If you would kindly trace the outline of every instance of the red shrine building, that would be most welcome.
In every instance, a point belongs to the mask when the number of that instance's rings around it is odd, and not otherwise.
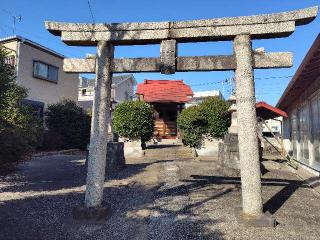
[[[154,116],[155,122],[154,137],[159,138],[168,139],[173,138],[177,138],[177,117],[179,113],[184,107],[185,103],[189,102],[193,98],[193,93],[190,87],[183,82],[183,80],[146,80],[142,83],[138,84],[136,93],[139,100],[144,101],[152,105],[154,109]]]

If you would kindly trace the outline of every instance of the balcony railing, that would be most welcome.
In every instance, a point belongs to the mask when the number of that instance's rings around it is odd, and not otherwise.
[[[4,58],[4,62],[7,64],[12,65],[10,66],[15,66],[16,62],[15,57],[14,55],[9,55],[11,56],[7,56]]]

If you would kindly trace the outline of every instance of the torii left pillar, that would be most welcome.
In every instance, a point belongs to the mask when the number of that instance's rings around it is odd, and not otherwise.
[[[91,129],[91,133],[89,151],[88,161],[87,180],[85,198],[85,206],[74,209],[74,218],[79,219],[87,219],[94,218],[94,220],[101,220],[106,217],[108,210],[107,208],[101,206],[103,198],[107,148],[107,139],[108,127],[111,120],[110,100],[111,96],[112,74],[111,67],[114,54],[114,46],[110,42],[104,41],[99,42],[97,47],[96,68],[96,76],[94,96]]]
[[[239,149],[241,175],[242,197],[243,213],[249,216],[256,218],[260,217],[262,213],[261,180],[258,142],[257,133],[257,127],[255,103],[256,103],[255,95],[253,71],[253,63],[251,39],[249,34],[242,34],[235,37],[234,42],[234,50],[237,64],[236,75],[237,116],[238,127]]]

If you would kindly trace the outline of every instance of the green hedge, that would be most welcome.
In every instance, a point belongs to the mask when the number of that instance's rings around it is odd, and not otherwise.
[[[144,143],[152,138],[154,129],[153,112],[153,108],[149,104],[142,101],[127,101],[117,105],[113,114],[112,124],[114,131],[122,137],[128,138],[134,140],[140,139],[143,146]]]
[[[45,114],[46,115],[45,122],[49,132],[45,134],[49,137],[53,135],[57,142],[59,138],[64,140],[58,143],[52,142],[53,145],[45,146],[45,148],[53,149],[56,145],[59,148],[69,149],[74,148],[85,149],[90,139],[90,125],[91,119],[87,113],[85,113],[83,109],[74,102],[70,100],[65,100],[56,104],[49,105]],[[45,143],[49,141],[49,139],[45,139]]]
[[[33,149],[32,145],[30,145],[28,139],[24,135],[25,132],[18,128],[8,126],[4,127],[2,126],[0,129],[0,170],[9,170],[13,168],[17,164],[21,161],[29,157]]]
[[[184,145],[192,147],[197,148],[201,147],[202,141],[204,136],[209,138],[213,138],[222,137],[227,130],[230,125],[230,116],[228,113],[229,103],[222,100],[216,97],[212,97],[207,99],[198,105],[194,106],[184,109],[178,117],[177,121],[177,125],[181,133],[182,140]]]

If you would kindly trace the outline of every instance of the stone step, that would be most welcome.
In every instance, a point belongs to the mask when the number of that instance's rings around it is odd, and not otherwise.
[[[156,157],[177,158],[192,158],[194,157],[191,149],[188,148],[183,146],[160,146],[156,145],[158,146],[152,146],[146,149],[145,152],[145,156],[148,157]]]
[[[182,145],[182,143],[181,139],[153,139],[148,142],[147,141],[147,145]]]
[[[159,157],[157,156],[162,157],[166,156],[179,157],[193,157],[193,154],[191,153],[178,154],[162,153],[164,152],[160,153],[151,153],[147,151],[145,152],[145,156],[152,157]]]
[[[164,148],[154,149],[146,148],[148,149],[144,149],[149,152],[160,153],[174,153],[172,154],[177,153],[175,154],[184,153],[192,153],[192,150],[190,149],[174,149]]]
[[[147,149],[145,150],[147,153],[154,154],[152,153],[157,154],[192,154],[192,151],[178,150],[180,151],[172,151],[165,149],[157,150],[151,149]]]

